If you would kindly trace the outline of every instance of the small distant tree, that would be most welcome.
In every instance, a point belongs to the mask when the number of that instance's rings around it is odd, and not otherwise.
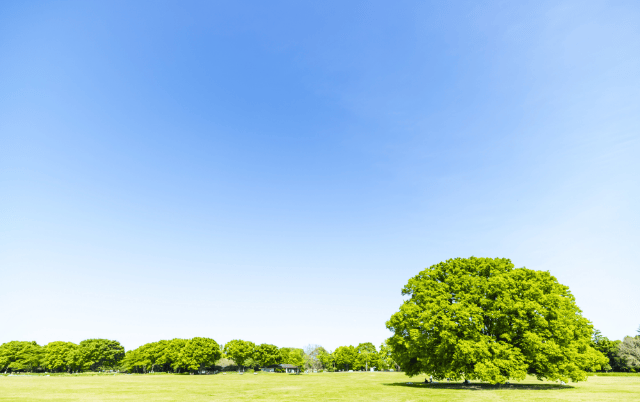
[[[224,354],[236,362],[236,363],[240,368],[244,368],[245,362],[247,359],[253,357],[255,350],[256,346],[253,342],[241,340],[232,340],[225,344],[224,350]]]
[[[346,370],[352,369],[356,361],[358,354],[356,348],[353,346],[341,346],[336,349],[333,353],[337,367],[341,369]]]
[[[78,345],[71,342],[57,341],[48,343],[44,348],[44,353],[43,366],[48,370],[53,372],[64,371],[71,372],[78,369],[77,358]]]
[[[368,371],[370,367],[379,367],[379,356],[375,346],[372,343],[368,342],[359,344],[356,348],[357,353],[357,357],[353,367],[356,369],[363,369],[366,371]]]
[[[151,343],[147,351],[148,356],[149,367],[152,372],[156,371],[157,369],[167,371],[168,368],[165,365],[161,363],[161,359],[164,354],[164,350],[167,348],[171,341],[165,340],[159,340],[161,341]]]
[[[321,369],[323,365],[319,358],[320,353],[326,353],[326,350],[322,346],[316,345],[308,345],[304,348],[305,356],[305,368],[315,370]]]
[[[89,370],[93,371],[108,368],[112,368],[115,366],[124,358],[125,352],[124,348],[118,341],[105,339],[87,339],[79,343],[79,351],[82,363],[82,368],[85,370]]]
[[[305,361],[304,360],[304,350],[299,348],[284,347],[279,350],[281,357],[281,362],[285,364],[289,364],[297,366],[301,369],[304,368]]]
[[[333,354],[334,353],[329,352],[323,348],[318,352],[317,357],[318,359],[321,363],[324,370],[333,371],[335,368],[335,360]]]
[[[380,368],[384,370],[388,370],[392,369],[398,371],[399,367],[397,363],[393,360],[392,351],[391,347],[386,342],[381,344],[380,348],[379,355]]]
[[[43,360],[44,354],[44,348],[35,342],[31,342],[19,352],[17,356],[17,359],[14,363],[17,369],[32,372],[36,371],[40,367]]]
[[[184,367],[191,372],[202,370],[207,366],[213,365],[222,355],[219,345],[212,338],[194,337],[186,342],[186,343],[180,354],[179,359],[182,367]]]
[[[257,370],[259,369],[260,365],[260,364],[253,356],[248,358],[245,361],[245,367],[250,369]]]
[[[121,368],[127,371],[145,373],[149,371],[152,371],[159,356],[155,353],[157,341],[143,345],[133,350],[126,351],[125,355],[120,364]]]
[[[603,336],[599,330],[594,330],[593,339],[593,347],[607,358],[609,362],[602,365],[600,370],[607,372],[613,370],[613,366],[617,366],[616,361],[616,357],[618,350],[618,345],[615,341],[610,341],[607,337]]]
[[[260,366],[265,367],[271,365],[279,364],[281,357],[278,347],[274,345],[270,344],[260,344],[255,348],[254,359],[258,362]]]
[[[628,336],[619,344],[617,354],[618,357],[624,365],[627,370],[635,372],[640,370],[640,337],[630,337]]]
[[[236,366],[238,365],[231,359],[223,357],[216,362],[216,366],[220,367],[223,371],[225,371],[227,367],[231,367]]]
[[[163,367],[167,371],[172,370],[178,372],[184,368],[181,366],[180,355],[187,342],[186,339],[175,338],[168,341],[160,341],[164,343],[161,348],[158,348],[158,356],[156,360],[156,364]]]
[[[142,373],[144,372],[144,365],[139,348],[135,349],[126,351],[124,357],[120,363],[120,368],[125,371],[129,372]]]

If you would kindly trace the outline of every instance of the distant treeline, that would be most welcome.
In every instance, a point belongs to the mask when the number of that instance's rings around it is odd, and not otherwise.
[[[5,343],[0,346],[0,370],[5,373],[10,372],[77,372],[109,370],[136,373],[161,372],[171,372],[175,373],[254,369],[262,367],[273,367],[275,371],[282,371],[277,365],[284,364],[294,365],[303,370],[315,370],[338,371],[342,370],[399,369],[391,357],[389,348],[384,343],[378,351],[372,343],[362,343],[357,346],[342,346],[331,352],[318,345],[309,345],[305,349],[284,347],[280,348],[270,344],[257,345],[250,341],[233,340],[222,346],[210,338],[197,337],[189,339],[163,340],[146,344],[127,352],[118,341],[105,339],[88,339],[77,344],[70,342],[56,341],[40,347],[36,342],[14,341]]]
[[[376,370],[401,369],[394,361],[389,346],[382,344],[379,350],[371,343],[362,343],[357,346],[341,346],[331,352],[318,345],[309,345],[305,349],[285,347],[280,348],[270,344],[257,345],[250,341],[233,340],[222,346],[210,338],[197,337],[189,339],[173,339],[149,343],[127,352],[118,341],[105,339],[88,339],[76,344],[71,342],[57,341],[40,347],[36,342],[14,341],[0,345],[0,372],[77,372],[110,370],[137,373],[160,372],[171,372],[175,373],[254,369],[272,366],[276,372],[279,364],[292,364],[303,370],[324,370],[329,371],[378,369]],[[609,358],[609,364],[601,369],[607,372],[640,372],[640,335],[613,342],[596,330],[593,337],[593,346]]]
[[[633,337],[629,336],[625,337],[622,341],[618,340],[612,341],[602,335],[600,331],[596,330],[593,337],[593,341],[594,347],[605,355],[609,360],[608,365],[604,366],[601,371],[607,372],[611,371],[616,372],[640,372],[640,327],[637,335]]]

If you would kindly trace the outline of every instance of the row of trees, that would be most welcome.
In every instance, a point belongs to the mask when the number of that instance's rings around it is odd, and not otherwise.
[[[285,347],[280,348],[271,344],[258,344],[243,340],[232,340],[222,346],[210,338],[196,337],[191,339],[176,339],[153,342],[125,352],[124,348],[118,341],[105,339],[89,339],[78,343],[57,341],[41,346],[34,342],[13,341],[0,345],[0,370],[7,372],[25,371],[72,372],[107,370],[117,370],[140,373],[155,372],[192,372],[204,370],[214,370],[255,368],[285,364],[295,365],[302,369],[335,371],[344,370],[367,370],[373,367],[380,369],[400,368],[391,357],[391,349],[384,344],[379,351],[372,343],[362,343],[357,346],[342,346],[331,352],[318,345],[310,345],[305,349]]]
[[[357,346],[341,346],[331,352],[318,345],[310,345],[303,349],[283,347],[267,344],[257,345],[250,341],[238,340],[230,341],[223,347],[210,338],[197,337],[190,339],[163,340],[143,345],[136,349],[125,352],[123,347],[117,341],[104,339],[88,339],[77,344],[60,341],[41,346],[34,342],[11,341],[0,346],[0,369],[5,372],[12,371],[32,371],[69,372],[107,370],[119,370],[141,373],[158,371],[167,372],[189,372],[216,369],[256,368],[285,363],[295,365],[304,369],[333,371],[344,370],[367,370],[374,367],[379,370],[394,369],[399,370],[400,366],[394,361],[392,348],[384,343],[378,351],[372,343],[362,343]],[[593,336],[593,347],[608,358],[608,363],[603,364],[598,371],[640,372],[640,327],[636,336],[612,341],[596,330]]]
[[[596,330],[593,337],[593,342],[595,349],[599,351],[606,356],[609,361],[603,365],[599,371],[630,372],[640,372],[640,329],[639,327],[636,336],[626,336],[623,341],[617,340],[612,341],[602,335],[600,331]]]
[[[14,371],[32,371],[44,370],[56,372],[94,371],[98,369],[116,367],[125,355],[125,351],[118,341],[103,339],[88,339],[77,344],[70,342],[56,341],[40,347],[36,342],[16,341],[11,341],[0,346],[0,368],[3,372]]]
[[[292,364],[304,368],[304,351],[301,349],[284,347],[280,348],[270,344],[263,344],[257,345],[250,341],[238,340],[233,340],[222,346],[217,344],[214,340],[207,338],[194,338],[190,340],[180,339],[164,340],[143,345],[136,349],[127,352],[122,363],[123,370],[142,373],[157,371],[170,372],[213,370],[256,368],[284,363]]]
[[[179,372],[191,372],[203,370],[214,365],[223,356],[220,346],[214,339],[202,337],[195,337],[191,339],[183,339],[163,340],[143,345],[136,349],[127,351],[121,363],[121,367],[124,371],[145,373],[150,371]]]
[[[321,368],[329,371],[348,370],[368,370],[373,367],[379,370],[398,369],[400,368],[391,356],[391,350],[388,345],[382,344],[379,351],[371,342],[362,343],[357,346],[340,346],[330,353],[320,346],[307,355],[312,362],[309,366],[313,368]],[[320,364],[312,364],[314,359]]]

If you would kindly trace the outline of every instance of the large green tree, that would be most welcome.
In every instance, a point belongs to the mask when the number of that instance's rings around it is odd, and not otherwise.
[[[33,342],[19,341],[12,341],[1,345],[0,348],[0,370],[4,370],[5,374],[8,370],[15,371],[33,371],[39,367],[42,361],[44,353],[43,348],[34,341]]]
[[[356,360],[354,364],[354,369],[363,369],[366,371],[372,367],[380,367],[378,352],[373,344],[369,342],[360,344],[356,347],[357,355]]]
[[[44,353],[43,366],[47,369],[53,372],[63,371],[72,372],[78,369],[80,360],[78,355],[79,347],[77,344],[71,342],[57,341],[48,343],[44,348]]]
[[[182,350],[180,357],[181,365],[190,371],[195,371],[204,369],[204,367],[213,365],[217,360],[221,358],[222,354],[220,347],[216,341],[210,338],[200,337],[194,337],[188,341]]]
[[[304,367],[305,362],[304,359],[304,349],[299,348],[282,347],[279,351],[281,358],[281,363],[294,365],[298,367],[302,370]]]
[[[231,340],[225,344],[224,349],[224,354],[233,360],[240,368],[244,367],[246,360],[253,357],[256,346],[253,342],[241,340]]]
[[[181,367],[179,358],[182,351],[188,340],[177,338],[175,338],[169,341],[160,341],[163,342],[163,346],[158,348],[158,357],[155,363],[162,366],[167,370],[170,368],[179,371]]]
[[[255,348],[254,355],[254,359],[263,367],[271,365],[278,364],[281,358],[278,347],[274,345],[268,344],[260,344]]]
[[[124,356],[125,352],[124,348],[118,341],[105,339],[87,339],[79,343],[79,352],[82,362],[82,366],[84,370],[89,370],[93,371],[101,369],[107,369],[114,368]]]
[[[503,383],[509,379],[524,379],[528,372],[540,379],[575,381],[587,379],[585,371],[593,371],[607,362],[606,358],[592,347],[591,338],[593,327],[583,316],[567,286],[562,285],[548,272],[517,268],[506,258],[457,258],[434,265],[410,279],[401,293],[408,298],[386,324],[394,334],[389,340],[394,359],[411,376],[426,373],[437,379],[477,379],[494,383]]]
[[[351,346],[341,346],[337,348],[333,353],[336,365],[339,368],[345,370],[353,369],[355,363],[358,356],[358,353],[355,347],[350,345]]]

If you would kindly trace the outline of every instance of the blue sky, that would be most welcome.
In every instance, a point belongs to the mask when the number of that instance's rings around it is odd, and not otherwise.
[[[0,8],[0,275],[2,299],[0,342],[17,339],[43,342],[101,337],[117,339],[128,349],[163,338],[209,336],[222,343],[235,338],[299,347],[312,343],[330,348],[369,341],[379,345],[389,334],[384,323],[402,302],[401,287],[423,268],[455,256],[510,257],[516,266],[549,271],[572,290],[585,314],[608,337],[618,339],[638,329],[640,193],[640,6],[636,1],[462,2],[196,2],[56,1],[52,2],[3,2]]]

